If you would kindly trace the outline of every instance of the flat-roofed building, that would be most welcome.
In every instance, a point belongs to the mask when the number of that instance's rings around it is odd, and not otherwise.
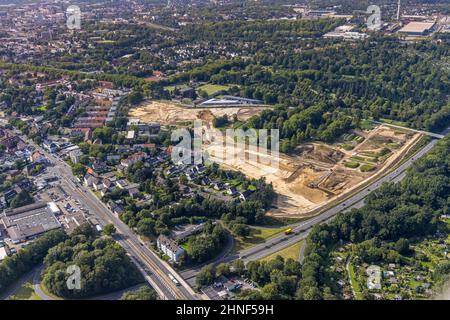
[[[423,36],[428,34],[432,32],[435,26],[435,22],[410,22],[405,26],[398,31],[399,33],[410,36]]]
[[[0,247],[0,261],[4,260],[8,255],[8,254],[5,247]]]
[[[61,226],[48,204],[44,202],[39,202],[37,203],[13,209],[6,209],[2,215],[2,221],[13,243],[18,243],[35,237],[54,229],[60,228]]]
[[[160,235],[157,240],[157,248],[167,255],[170,259],[176,263],[178,263],[183,255],[185,254],[185,252],[183,248],[177,244],[177,242],[171,239],[164,235]]]

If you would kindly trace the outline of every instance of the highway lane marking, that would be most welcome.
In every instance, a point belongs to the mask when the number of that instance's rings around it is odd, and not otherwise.
[[[241,258],[247,259],[265,250],[268,250],[267,243],[271,244],[270,249],[281,243],[287,244],[278,249],[286,248],[289,244],[295,242],[291,239],[301,240],[316,223],[325,222],[332,219],[335,216],[343,211],[339,206],[345,203],[346,210],[350,209],[363,200],[371,193],[379,188],[383,183],[397,178],[400,176],[405,174],[405,172],[413,162],[422,157],[432,149],[438,140],[432,140],[415,155],[400,166],[395,170],[382,177],[373,184],[368,186],[358,194],[356,194],[342,203],[340,203],[317,216],[305,222],[301,222],[298,226],[294,224],[290,227],[294,227],[294,231],[298,232],[306,226],[306,229],[303,233],[295,235],[285,240],[286,236],[281,235],[270,239],[257,247],[247,249],[247,254],[244,250],[239,256]],[[373,189],[371,191],[363,192],[369,189]],[[337,213],[333,211],[337,209]],[[350,205],[346,203],[351,202]],[[349,201],[355,199],[355,201]]]
[[[151,260],[142,254],[137,246],[129,239],[123,240],[125,242],[131,247],[134,248],[133,253],[138,256],[146,262],[151,269],[155,269],[154,272],[155,276],[160,280],[162,285],[167,286],[168,280],[167,282],[162,279],[161,278],[161,274],[158,272],[163,272],[152,262],[150,263]],[[81,197],[83,198],[95,206],[97,206],[97,211],[101,211],[104,209],[99,207],[91,200],[85,195],[80,193]],[[122,226],[121,225],[118,229],[120,230],[122,235],[127,236],[125,231],[124,233],[124,231]],[[110,217],[108,217],[107,213],[103,213],[110,219],[107,219],[107,222],[114,223],[114,221],[112,221]],[[172,291],[173,287],[172,290],[168,290],[173,294],[174,297],[180,297]],[[168,288],[166,287],[166,289],[170,289]],[[172,282],[169,283],[172,284]]]
[[[127,240],[123,240],[136,249],[132,250],[134,254],[137,255],[147,262],[148,265],[151,269],[155,269],[155,275],[170,293],[172,293],[174,297],[183,299],[187,299],[181,292],[177,293],[177,294],[173,292],[175,284],[171,280],[167,281],[163,280],[165,276],[157,265],[146,256],[139,252],[139,248],[129,239]],[[96,203],[94,199],[89,199],[87,195],[80,191],[76,186],[72,186],[73,182],[69,179],[65,179],[68,186],[69,184],[69,189],[76,194],[78,194],[78,197],[87,201],[87,203],[94,207],[95,211],[101,212],[106,209],[101,207]],[[107,212],[103,212],[104,215],[102,220],[108,220],[106,221],[120,226],[118,229],[120,230],[122,234],[126,236],[126,232],[124,232],[124,228],[120,224],[116,223],[112,220],[110,216]],[[179,291],[179,289],[175,287],[175,291]],[[107,217],[107,219],[104,218]]]

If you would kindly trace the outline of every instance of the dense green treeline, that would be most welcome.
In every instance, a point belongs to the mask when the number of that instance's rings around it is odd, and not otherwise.
[[[338,283],[339,275],[330,266],[332,252],[339,246],[345,243],[352,243],[352,254],[356,259],[370,264],[380,262],[404,265],[414,265],[414,260],[421,257],[411,257],[410,244],[415,241],[419,242],[426,236],[449,232],[448,226],[439,220],[440,216],[450,214],[450,138],[448,137],[438,143],[431,152],[415,164],[401,183],[397,184],[390,183],[373,192],[366,200],[366,205],[362,208],[339,214],[329,223],[314,226],[307,239],[307,246],[302,264],[291,259],[285,260],[279,256],[271,261],[251,261],[245,267],[241,260],[234,261],[230,272],[230,264],[222,264],[215,267],[211,265],[204,267],[197,278],[197,285],[209,284],[222,275],[235,274],[247,277],[259,285],[261,291],[245,290],[238,295],[239,299],[253,300],[258,299],[304,299],[309,300],[342,298]],[[438,264],[432,279],[439,285],[448,279],[450,263]]]
[[[0,263],[0,292],[2,292],[20,278],[35,267],[40,264],[50,248],[67,239],[67,236],[63,230],[55,230],[47,233],[40,237],[25,248],[21,249],[18,253],[11,257],[8,257]]]
[[[433,43],[403,44],[397,39],[381,37],[344,46],[338,43],[334,45],[320,44],[315,48],[299,50],[286,44],[285,50],[258,54],[252,63],[240,70],[222,71],[211,77],[212,81],[219,84],[236,84],[241,86],[241,94],[249,98],[261,99],[268,103],[279,103],[284,108],[297,107],[302,104],[310,105],[323,101],[336,101],[336,109],[351,115],[382,117],[403,121],[414,127],[435,130],[441,129],[450,118],[450,111],[447,98],[450,91],[448,66],[449,45],[445,41],[440,44]]]
[[[44,260],[46,268],[43,277],[43,283],[50,292],[58,296],[66,298],[81,298],[108,293],[132,286],[142,281],[142,276],[130,259],[123,248],[109,236],[101,236],[94,230],[92,226],[86,224],[79,227],[71,234],[69,238],[49,250]],[[71,266],[76,266],[80,268],[80,289],[70,289],[67,285],[67,281],[72,274],[66,270]]]
[[[339,215],[329,224],[315,226],[308,237],[306,254],[302,269],[302,276],[296,298],[305,299],[317,299],[326,298],[326,294],[336,290],[336,283],[332,281],[329,273],[326,268],[330,250],[341,241],[350,241],[354,243],[361,243],[365,241],[372,241],[367,252],[374,255],[378,244],[379,248],[386,242],[396,242],[403,238],[410,239],[433,234],[439,229],[439,215],[450,213],[450,140],[448,137],[439,142],[433,151],[417,162],[409,172],[404,180],[398,184],[387,184],[369,196],[363,208]]]

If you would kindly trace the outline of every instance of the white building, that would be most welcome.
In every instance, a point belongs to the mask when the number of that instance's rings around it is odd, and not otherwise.
[[[72,162],[75,164],[79,163],[80,159],[80,158],[83,154],[81,150],[80,149],[76,149],[72,151],[70,151],[69,156]]]
[[[47,206],[51,213],[55,215],[57,215],[61,214],[61,211],[55,202],[50,202],[46,204],[48,205]]]
[[[180,259],[185,253],[184,249],[180,246],[173,240],[169,238],[164,235],[160,235],[157,240],[157,248],[165,254],[173,261],[177,263],[181,260]]]
[[[6,250],[5,247],[0,247],[0,261],[3,261],[8,255]]]

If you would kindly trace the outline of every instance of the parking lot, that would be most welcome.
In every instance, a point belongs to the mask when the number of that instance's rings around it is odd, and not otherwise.
[[[215,281],[212,285],[202,288],[201,291],[205,294],[212,300],[232,300],[235,296],[238,293],[242,290],[252,289],[252,290],[256,289],[256,286],[250,279],[238,277],[229,277],[229,278],[222,276],[221,278]]]
[[[89,210],[84,207],[78,200],[74,199],[59,185],[55,186],[51,186],[46,189],[41,193],[41,197],[42,201],[49,202],[53,202],[57,205],[61,212],[56,216],[58,220],[65,229],[70,233],[73,229],[82,224],[87,222],[90,215]]]

